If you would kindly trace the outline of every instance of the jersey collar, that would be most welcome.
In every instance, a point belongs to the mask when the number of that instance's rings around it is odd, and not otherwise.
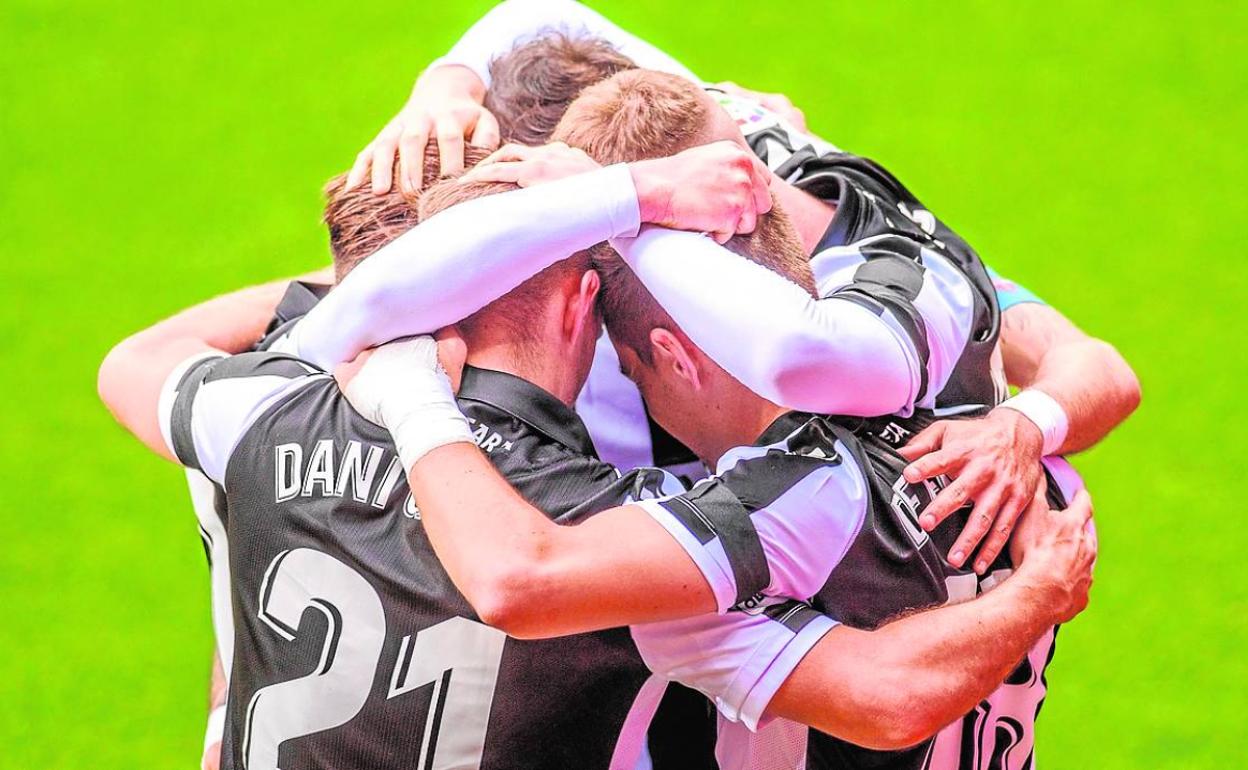
[[[495,370],[485,369],[465,365],[457,398],[470,400],[489,405],[527,424],[552,439],[578,453],[597,457],[597,451],[582,420],[572,409],[547,391],[519,377]]]

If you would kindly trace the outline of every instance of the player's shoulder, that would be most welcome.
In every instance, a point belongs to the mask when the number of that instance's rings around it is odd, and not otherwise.
[[[216,359],[208,363],[203,369],[203,380],[204,384],[228,380],[258,377],[274,377],[284,379],[297,379],[313,376],[329,377],[327,373],[313,365],[288,354],[266,350],[259,350]]]
[[[807,500],[847,486],[858,488],[862,473],[851,430],[831,418],[820,415],[790,413],[774,423],[755,444],[733,448],[720,459],[713,477],[693,487],[691,494],[702,488],[708,494],[717,486],[728,492],[749,511],[778,504],[790,492],[801,489],[800,497]]]

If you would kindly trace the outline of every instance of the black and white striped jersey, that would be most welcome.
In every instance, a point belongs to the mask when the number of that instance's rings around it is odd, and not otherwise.
[[[263,768],[633,768],[642,749],[648,723],[667,682],[648,671],[627,628],[543,641],[518,641],[480,623],[438,562],[426,538],[389,434],[352,411],[330,376],[284,354],[258,353],[192,360],[171,378],[162,399],[162,427],[167,443],[185,465],[201,471],[224,490],[235,633],[223,768]],[[564,524],[625,502],[672,492],[680,485],[662,471],[647,468],[624,475],[594,457],[592,442],[575,414],[551,395],[509,374],[468,368],[458,398],[479,446],[523,495]],[[742,616],[723,651],[706,648],[684,679],[696,683],[729,675],[760,690],[779,686],[774,672],[797,662],[795,647],[832,622],[820,617],[800,639],[794,624]]]
[[[972,598],[1008,575],[1009,556],[1000,557],[984,578],[949,565],[944,558],[967,520],[968,510],[959,511],[929,535],[918,526],[918,517],[940,488],[938,483],[909,484],[900,475],[907,462],[894,450],[934,419],[927,412],[911,418],[845,419],[789,413],[775,422],[753,446],[733,448],[719,461],[716,474],[678,495],[639,503],[682,544],[714,588],[722,612],[758,611],[784,596],[808,598],[812,608],[855,628],[872,629],[903,613]],[[1034,719],[1044,695],[1043,670],[1053,647],[1050,633],[995,695],[959,724],[910,751],[874,752],[790,723],[762,718],[765,705],[747,713],[722,706],[720,761],[722,768],[788,767],[971,770],[987,767],[1021,770],[1030,760]],[[636,633],[639,646],[650,667],[661,672],[678,671],[684,663],[678,644],[666,634]],[[1064,502],[1055,480],[1051,485],[1055,504]],[[707,690],[714,700],[722,693]]]

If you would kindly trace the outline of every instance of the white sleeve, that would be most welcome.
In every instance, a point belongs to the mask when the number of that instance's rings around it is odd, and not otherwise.
[[[619,27],[588,7],[574,0],[506,0],[492,9],[469,29],[447,54],[431,64],[430,68],[442,65],[461,65],[473,70],[488,88],[490,84],[489,65],[493,59],[510,51],[517,45],[529,41],[545,31],[560,31],[572,37],[595,37],[603,39],[643,68],[657,70],[681,76],[700,83],[697,77],[681,63],[662,51]]]
[[[859,533],[866,516],[870,494],[865,477],[843,444],[835,443],[810,454],[787,453],[781,446],[748,448],[754,456],[734,458],[730,468],[697,484],[686,493],[636,503],[661,525],[689,555],[713,589],[719,614],[755,601],[759,595],[808,599],[822,588]]]
[[[316,379],[328,378],[328,374],[300,361],[265,352],[225,357],[195,356],[173,371],[163,387],[158,406],[161,431],[168,447],[183,466],[199,470],[208,478],[223,486],[228,462],[242,437],[261,415],[295,391]]]
[[[294,327],[284,348],[328,371],[367,348],[406,336],[426,334],[467,317],[550,265],[609,238],[637,232],[640,216],[636,194],[628,167],[620,164],[535,187],[486,196],[448,208],[393,241],[362,262]]]
[[[791,600],[777,599],[763,601],[746,611],[734,611],[724,615],[704,615],[675,621],[632,626],[630,630],[644,662],[655,674],[703,692],[729,721],[742,723],[751,730],[756,730],[764,720],[764,712],[777,691],[812,647],[838,623],[803,603]]]
[[[934,408],[936,396],[945,388],[969,341],[974,325],[976,294],[964,272],[946,257],[927,247],[920,247],[918,253],[922,271],[922,286],[912,301],[927,337],[926,371],[927,383],[924,392],[914,405],[923,408]],[[831,297],[853,286],[858,272],[867,261],[863,248],[871,248],[872,238],[852,245],[827,249],[813,256],[811,262],[820,297]]]
[[[914,326],[903,323],[914,308],[880,307],[858,294],[842,294],[817,300],[781,275],[735,254],[703,235],[645,227],[636,238],[612,240],[612,244],[638,277],[693,342],[744,385],[776,404],[814,413],[869,416],[909,412],[922,389],[925,341],[914,338]]]

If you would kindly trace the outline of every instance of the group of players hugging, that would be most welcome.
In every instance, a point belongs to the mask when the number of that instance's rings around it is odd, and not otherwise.
[[[194,307],[120,342],[100,366],[100,395],[119,421],[155,452],[186,467],[210,566],[218,669],[202,764],[244,770],[684,769],[1029,768],[1057,628],[1085,609],[1097,547],[1089,497],[1062,456],[1097,443],[1138,405],[1138,382],[1122,358],[1030,293],[989,271],[974,250],[881,166],[808,134],[802,114],[781,96],[703,82],[674,59],[571,0],[506,0],[420,75],[408,104],[325,190],[333,270],[243,290]]]

